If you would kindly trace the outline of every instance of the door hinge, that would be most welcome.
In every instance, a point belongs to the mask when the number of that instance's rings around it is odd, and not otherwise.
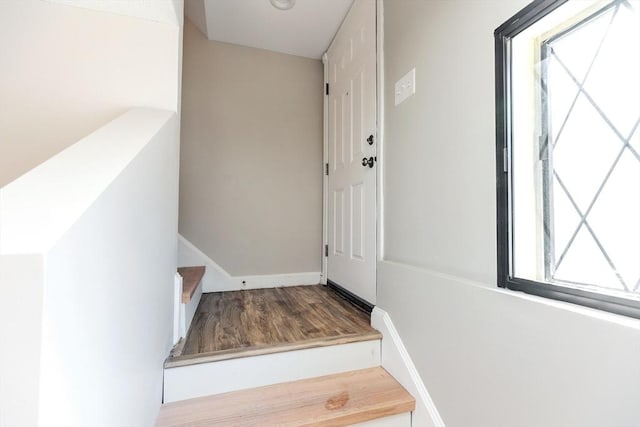
[[[329,174],[329,165],[327,162],[325,165],[325,175],[328,176]]]
[[[325,94],[328,95],[329,95],[329,83],[325,83]]]
[[[503,150],[503,171],[504,173],[508,173],[508,152],[507,147],[504,147]]]
[[[328,257],[328,244],[325,244],[325,257]]]

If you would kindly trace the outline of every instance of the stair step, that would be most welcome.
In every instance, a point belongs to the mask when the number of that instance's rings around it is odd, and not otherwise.
[[[205,273],[205,266],[193,266],[191,267],[182,267],[178,268],[178,273],[183,277],[182,303],[189,303],[195,292],[197,287]]]
[[[226,426],[261,426],[265,425],[292,426],[345,426],[413,411],[415,407],[415,400],[396,380],[381,367],[367,369],[256,388],[164,404],[161,409],[157,422],[158,427],[187,425]]]
[[[375,340],[312,348],[246,357],[168,368],[164,369],[164,403],[172,402],[282,383],[302,380],[381,366],[380,352],[381,344],[379,339]]]

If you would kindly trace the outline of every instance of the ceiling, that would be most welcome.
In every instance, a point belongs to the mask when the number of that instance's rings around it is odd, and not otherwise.
[[[269,0],[185,0],[185,14],[209,39],[300,56],[319,59],[328,47],[354,0],[296,0],[295,6],[291,10],[281,11],[272,6]]]

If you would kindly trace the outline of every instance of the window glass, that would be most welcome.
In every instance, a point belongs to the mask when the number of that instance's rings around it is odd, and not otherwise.
[[[539,1],[496,30],[499,84],[497,95],[499,168],[498,172],[499,226],[500,264],[501,285],[535,293],[564,293],[597,301],[603,295],[608,303],[617,299],[640,301],[640,4],[639,0],[597,1],[580,0],[555,2]]]

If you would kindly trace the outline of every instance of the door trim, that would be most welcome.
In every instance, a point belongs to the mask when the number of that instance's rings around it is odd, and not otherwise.
[[[383,0],[376,0],[376,77],[377,81],[376,96],[376,129],[377,135],[376,202],[376,257],[377,261],[384,261],[384,193],[383,189],[384,177],[384,141],[385,137],[384,130],[385,99],[384,86],[384,25]],[[378,269],[376,267],[376,295],[377,293],[377,273]]]
[[[322,89],[324,94],[323,99],[323,159],[321,167],[323,179],[322,180],[323,185],[322,194],[322,229],[321,264],[321,284],[327,284],[328,277],[328,256],[325,251],[325,248],[328,243],[328,176],[326,172],[325,166],[328,162],[328,120],[329,98],[326,89],[329,80],[328,57],[327,51],[322,55],[323,71],[323,82]],[[334,43],[332,42],[330,46]]]

